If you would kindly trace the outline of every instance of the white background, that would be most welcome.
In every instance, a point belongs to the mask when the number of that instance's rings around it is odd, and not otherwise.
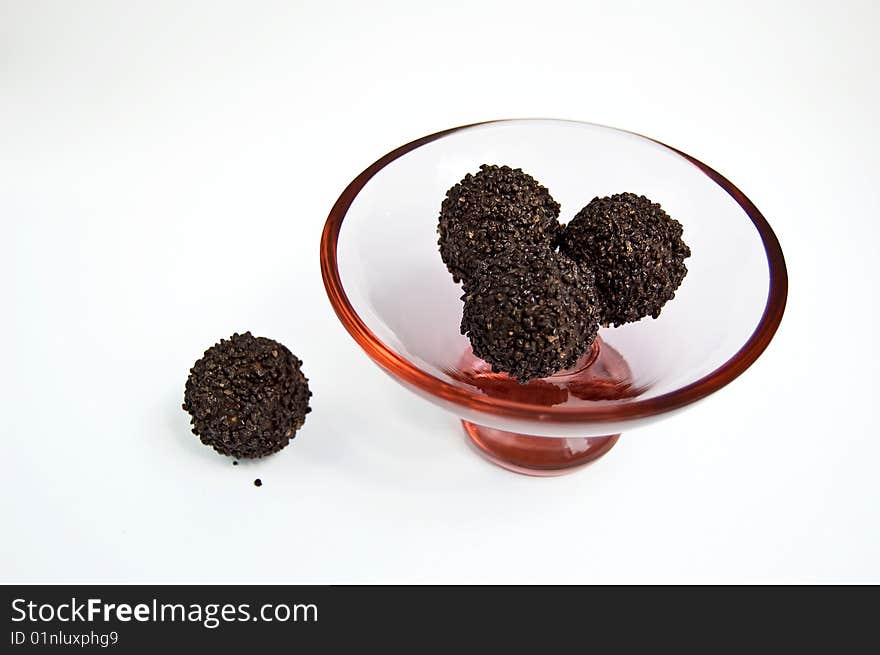
[[[880,581],[880,441],[877,428],[876,272],[878,264],[878,9],[866,2],[543,2],[0,2],[0,298],[2,310],[0,580],[7,582],[825,582]],[[770,349],[742,378],[704,402],[668,421],[629,434],[597,465],[569,477],[534,480],[486,464],[465,445],[456,419],[399,388],[367,359],[336,320],[324,293],[318,266],[318,238],[330,206],[347,183],[378,156],[409,140],[446,127],[493,118],[529,116],[581,119],[636,130],[683,149],[728,175],[761,209],[779,234],[792,280],[787,313]],[[187,368],[215,340],[247,329],[281,340],[303,359],[315,393],[312,414],[292,446],[267,460],[235,467],[197,441],[180,406]]]

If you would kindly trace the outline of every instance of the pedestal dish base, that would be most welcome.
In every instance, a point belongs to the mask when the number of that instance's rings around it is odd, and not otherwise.
[[[576,471],[606,454],[617,442],[619,434],[595,437],[567,438],[543,437],[519,434],[486,427],[466,421],[462,421],[466,433],[471,443],[481,455],[493,463],[510,471],[533,476],[556,476]]]

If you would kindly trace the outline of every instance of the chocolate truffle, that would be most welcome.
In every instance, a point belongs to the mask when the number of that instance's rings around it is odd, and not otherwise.
[[[466,284],[461,332],[469,337],[475,355],[489,363],[495,372],[503,372],[524,383],[532,379],[545,377],[571,367],[590,347],[598,331],[598,310],[592,273],[579,267],[575,262],[547,247],[534,246],[525,248],[518,246],[509,248],[492,258],[481,263],[471,281]]]
[[[308,413],[310,393],[307,379],[301,371],[302,362],[280,343],[246,332],[221,341],[208,349],[192,368],[186,384],[183,407],[192,417],[192,430],[204,444],[212,447],[219,453],[239,458],[256,458],[266,456],[284,448],[303,424]]]
[[[546,188],[520,169],[484,164],[476,174],[469,174],[449,190],[441,206],[438,231],[441,256],[456,282],[467,281],[475,272],[479,262],[498,254],[510,243],[551,246],[555,244],[561,230],[558,218],[560,207],[552,198]]]
[[[659,204],[653,203],[647,198],[630,193],[623,193],[594,199],[575,216],[563,230],[560,251],[594,272],[601,306],[601,323],[619,326],[649,316],[658,317],[664,304],[673,298],[688,270],[682,261],[692,253],[682,239],[682,225],[666,213]]]

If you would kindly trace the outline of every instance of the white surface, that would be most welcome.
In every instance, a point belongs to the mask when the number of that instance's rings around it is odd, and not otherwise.
[[[417,3],[135,3],[1,2],[0,7],[0,189],[3,374],[0,581],[249,582],[613,582],[880,581],[876,313],[878,185],[878,11],[873,3],[653,3],[463,3],[459,8]],[[765,213],[782,241],[792,279],[788,310],[776,339],[758,363],[730,387],[670,420],[625,436],[605,459],[577,475],[554,479],[521,478],[485,463],[466,447],[454,418],[400,388],[369,362],[333,316],[320,279],[317,246],[325,216],[345,184],[376,157],[411,139],[452,125],[509,116],[551,116],[595,121],[638,131],[682,148],[728,175]],[[315,392],[312,415],[291,447],[265,461],[235,467],[197,442],[180,407],[187,369],[205,348],[221,337],[243,329],[282,340],[303,358]]]

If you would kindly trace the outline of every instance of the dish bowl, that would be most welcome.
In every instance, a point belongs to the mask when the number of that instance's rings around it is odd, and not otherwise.
[[[622,432],[668,416],[722,388],[745,371],[767,347],[782,319],[787,293],[787,274],[782,250],[769,224],[751,201],[722,175],[681,151],[644,136],[609,127],[573,121],[527,119],[494,121],[449,129],[408,143],[377,160],[350,183],[332,208],[321,238],[321,269],[328,296],[339,319],[361,348],[385,371],[410,390],[460,416],[470,442],[491,461],[522,474],[552,475],[571,471],[607,453]],[[692,250],[684,282],[656,319],[649,318],[617,328],[602,328],[592,348],[572,369],[522,385],[472,355],[468,339],[460,333],[462,291],[441,261],[436,240],[439,206],[451,186],[484,163],[520,167],[548,188],[561,207],[560,219],[565,223],[593,198],[626,191],[646,195],[684,225],[684,238]]]

